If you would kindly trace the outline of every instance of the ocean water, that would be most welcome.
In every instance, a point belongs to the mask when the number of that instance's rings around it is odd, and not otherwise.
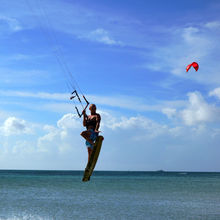
[[[220,173],[157,172],[124,172],[96,171],[92,177],[90,182],[81,182],[83,171],[24,171],[2,170],[0,173],[0,219],[40,219],[57,219],[61,220],[68,219],[98,219],[103,220],[126,219],[141,219],[164,220],[168,219],[185,220],[215,220],[220,220]]]

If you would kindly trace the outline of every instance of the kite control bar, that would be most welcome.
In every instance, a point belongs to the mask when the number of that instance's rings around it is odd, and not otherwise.
[[[81,114],[80,113],[77,107],[75,106],[77,113],[80,118],[82,117],[83,113],[86,109],[90,103],[88,102],[84,95],[82,95],[82,96],[86,103],[86,105],[83,110]],[[73,96],[70,97],[71,100],[75,98],[76,97],[77,97],[79,101],[82,105],[83,106],[82,102],[79,95],[78,94],[76,90],[75,90],[71,93]],[[75,95],[73,95],[74,93]]]

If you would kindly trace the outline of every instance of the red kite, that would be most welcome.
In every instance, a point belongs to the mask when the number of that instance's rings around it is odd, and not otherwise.
[[[186,72],[188,72],[188,71],[191,67],[192,65],[197,72],[199,68],[199,67],[198,63],[194,62],[190,64],[186,67]]]

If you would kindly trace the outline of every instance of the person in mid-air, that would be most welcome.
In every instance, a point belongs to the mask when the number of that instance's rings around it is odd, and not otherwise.
[[[91,113],[90,115],[86,115],[86,113],[87,112],[83,111],[83,126],[85,126],[87,130],[83,131],[81,134],[82,137],[85,138],[86,142],[86,144],[88,151],[88,162],[90,158],[94,145],[94,143],[98,135],[99,131],[100,124],[101,118],[101,116],[97,113],[96,112],[96,106],[95,104],[91,104],[89,107],[89,109]]]

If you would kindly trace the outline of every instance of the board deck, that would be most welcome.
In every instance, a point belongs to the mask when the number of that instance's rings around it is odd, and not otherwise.
[[[103,139],[104,140],[103,136],[98,136],[96,140],[94,148],[91,155],[90,160],[89,160],[85,169],[84,174],[82,181],[84,181],[85,182],[90,180],[90,176],[91,176],[95,167],[96,163],[98,159],[102,144]]]

